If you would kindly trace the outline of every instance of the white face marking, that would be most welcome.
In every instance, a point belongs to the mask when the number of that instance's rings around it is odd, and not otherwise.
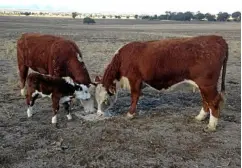
[[[71,100],[72,96],[65,96],[63,97],[59,100],[59,104],[64,104],[62,103],[69,102]]]
[[[27,116],[30,117],[33,115],[32,107],[29,107],[27,110]]]
[[[22,90],[21,88],[21,95],[24,96],[25,96],[26,92],[25,86]]]
[[[116,95],[110,96],[109,96],[106,90],[103,86],[102,84],[98,84],[96,88],[95,95],[95,96],[97,103],[98,109],[97,113],[103,113],[103,111],[101,110],[107,110],[111,108],[114,104],[116,102],[118,93],[114,94]],[[105,109],[102,109],[103,107]]]
[[[66,115],[68,120],[71,120],[72,118],[71,114],[69,113],[70,114]]]
[[[211,108],[210,110],[210,116],[209,120],[208,129],[212,130],[216,130],[216,127],[218,123],[218,118],[217,118],[212,115]]]
[[[80,91],[75,91],[75,95],[77,99],[79,99],[86,100],[91,98],[91,94],[90,94],[88,89],[87,86],[86,86],[82,84],[78,85],[83,89]]]
[[[209,113],[210,112],[205,112],[203,108],[199,111],[201,112],[195,117],[196,120],[201,121],[205,119]]]
[[[51,98],[52,94],[52,93],[48,95],[44,94],[43,93],[36,90],[34,90],[36,91],[32,93],[32,97],[36,96],[37,94],[41,95],[42,98],[47,97]]]
[[[56,115],[52,117],[52,124],[56,124],[57,122],[57,115]]]

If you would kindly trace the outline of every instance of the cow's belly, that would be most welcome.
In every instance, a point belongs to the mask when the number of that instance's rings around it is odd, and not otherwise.
[[[198,88],[198,86],[194,81],[186,79],[179,81],[170,81],[164,82],[166,81],[158,82],[144,82],[148,85],[153,88],[157,90],[163,90],[161,89],[168,90],[172,90],[178,86],[182,84],[187,83],[197,88]]]

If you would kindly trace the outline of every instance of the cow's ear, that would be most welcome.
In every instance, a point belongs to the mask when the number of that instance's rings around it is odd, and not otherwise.
[[[101,81],[101,76],[96,76],[94,80],[95,83],[100,83]]]

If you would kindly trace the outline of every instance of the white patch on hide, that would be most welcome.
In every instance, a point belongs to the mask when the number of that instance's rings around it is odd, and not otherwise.
[[[200,112],[195,118],[196,120],[201,121],[205,119],[209,113],[204,111],[203,107],[200,111]]]
[[[62,104],[66,102],[69,102],[73,96],[66,96],[62,97],[59,101],[59,104]]]
[[[63,79],[69,84],[73,86],[75,85],[73,79],[70,77],[62,77],[62,79]]]
[[[52,94],[52,93],[48,95],[44,94],[43,93],[36,90],[34,90],[36,91],[32,93],[32,97],[34,97],[38,94],[39,96],[40,94],[42,98],[47,97],[51,98]]]
[[[77,58],[79,62],[83,62],[83,60],[80,56],[78,52],[77,54]]]
[[[213,131],[216,130],[216,127],[218,123],[218,118],[217,118],[212,115],[211,108],[210,110],[210,116],[209,120],[208,129]]]
[[[71,120],[72,118],[71,114],[69,113],[70,114],[66,115],[68,120]]]
[[[27,116],[30,117],[33,115],[32,107],[28,107],[27,112]]]
[[[52,124],[56,124],[57,122],[57,115],[56,115],[52,117]]]
[[[172,91],[173,90],[178,86],[185,83],[191,84],[193,87],[198,88],[198,86],[194,81],[185,79],[184,80],[180,82],[173,85],[166,90]]]
[[[123,76],[123,78],[122,76],[119,82],[121,88],[127,90],[131,91],[129,90],[131,90],[130,85],[128,78]]]

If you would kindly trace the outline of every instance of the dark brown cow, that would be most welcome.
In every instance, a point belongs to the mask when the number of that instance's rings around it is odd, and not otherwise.
[[[228,45],[222,37],[213,35],[184,38],[168,39],[156,41],[138,42],[132,42],[123,46],[123,47],[116,52],[111,62],[107,67],[104,73],[101,83],[97,87],[97,96],[98,94],[100,104],[110,95],[115,94],[114,82],[118,81],[122,86],[131,90],[131,106],[127,116],[133,118],[136,112],[136,107],[141,91],[141,86],[143,82],[158,90],[165,89],[176,84],[183,82],[188,82],[199,88],[202,98],[203,106],[200,112],[196,117],[197,120],[204,120],[210,111],[210,118],[208,126],[205,130],[210,131],[215,131],[217,124],[220,111],[220,106],[224,100],[226,67],[228,56]],[[217,90],[217,85],[222,67],[223,66],[221,88],[221,94]],[[104,98],[100,102],[100,97]]]
[[[30,73],[27,78],[27,87],[26,102],[28,106],[27,115],[29,117],[31,117],[33,113],[32,108],[35,102],[39,95],[42,97],[50,97],[52,100],[52,106],[53,112],[52,123],[55,124],[57,123],[57,113],[59,109],[59,104],[63,104],[66,111],[68,120],[72,118],[69,107],[71,102],[72,98],[78,98],[76,99],[86,100],[90,99],[90,94],[87,87],[85,85],[81,84],[77,84],[72,81],[73,80],[68,77],[62,77],[64,78],[54,77],[48,76],[37,73]]]
[[[72,78],[76,82],[80,84],[89,85],[91,81],[89,74],[82,59],[82,55],[77,45],[73,41],[69,40],[59,37],[51,35],[34,33],[24,33],[17,42],[17,55],[18,65],[21,83],[21,94],[24,95],[25,89],[25,83],[28,73],[28,69],[30,68],[39,73],[44,74],[48,74],[52,76],[59,77],[63,77],[68,76]]]

